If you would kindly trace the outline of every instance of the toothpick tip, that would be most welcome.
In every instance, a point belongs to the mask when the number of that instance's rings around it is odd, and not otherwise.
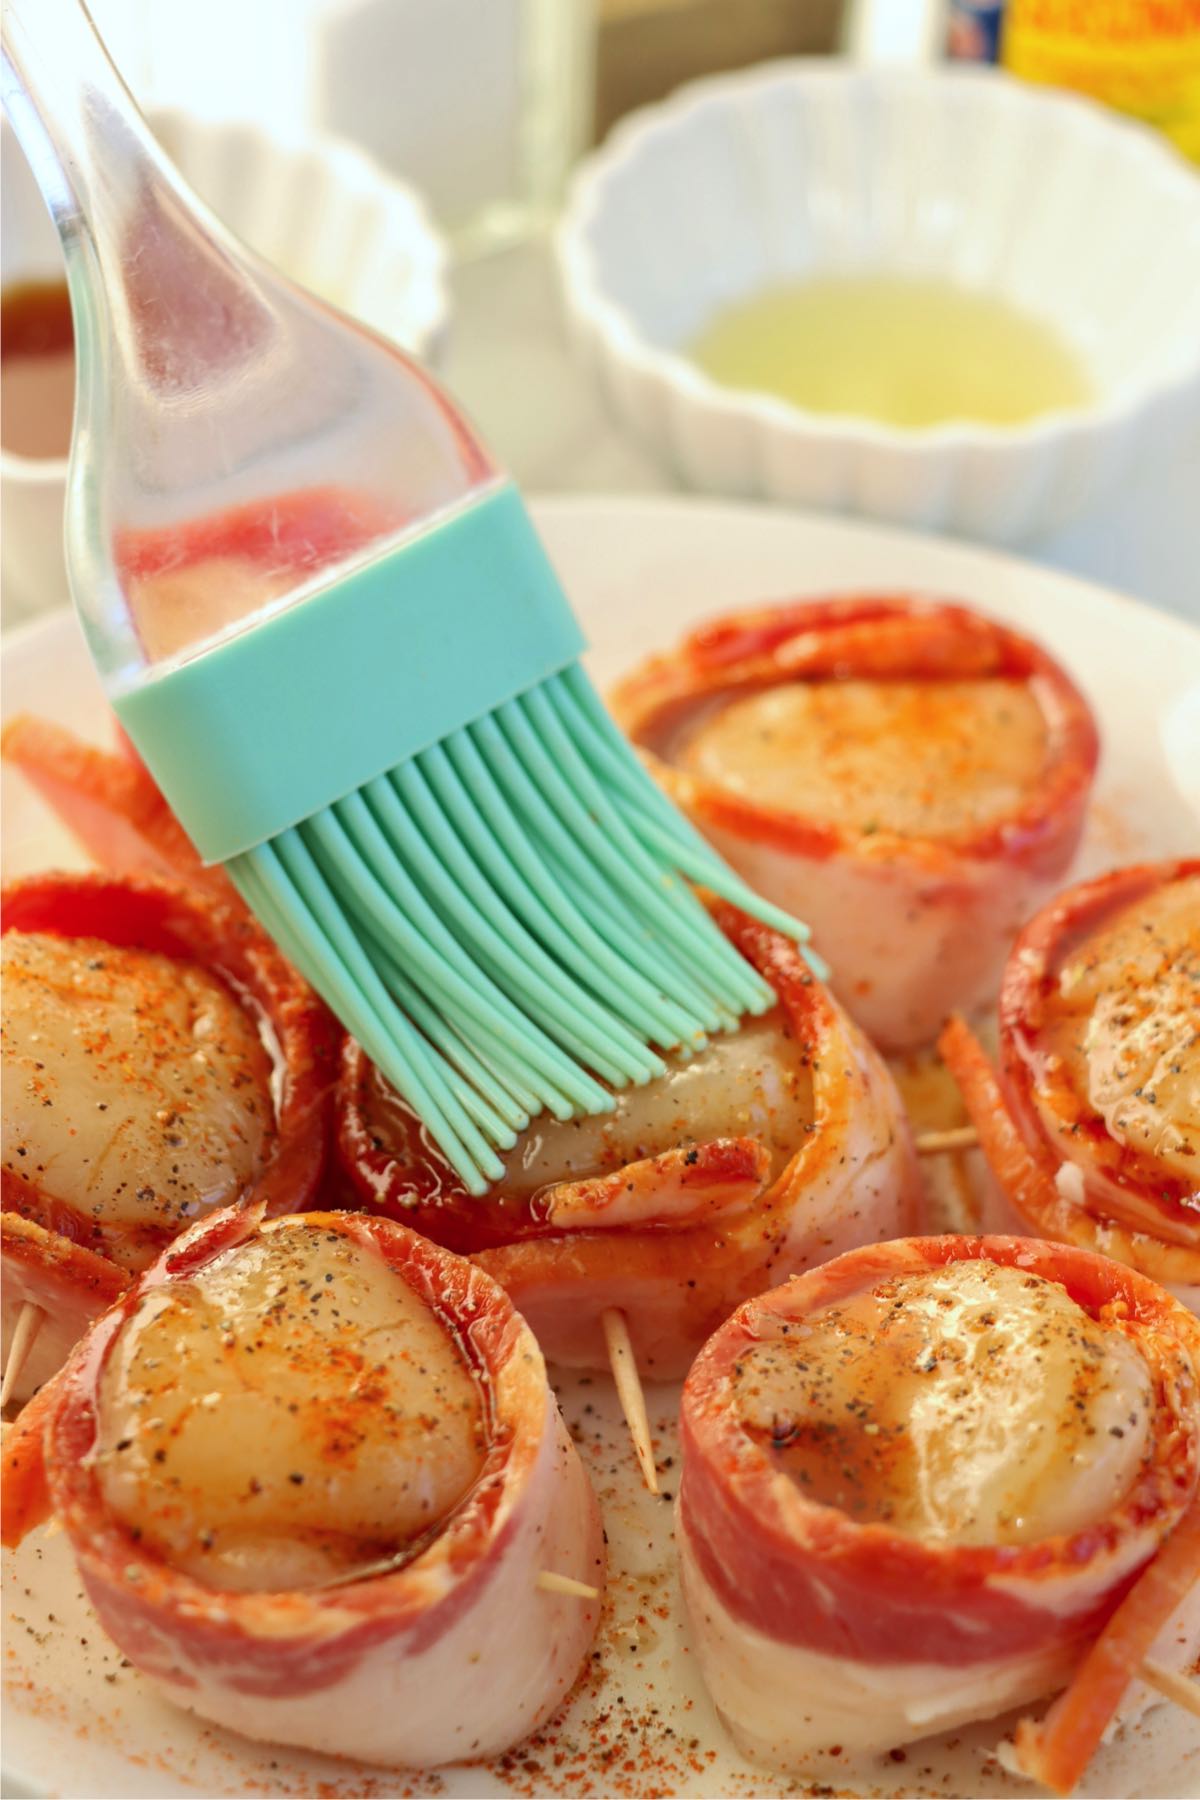
[[[942,1130],[929,1131],[915,1135],[914,1144],[918,1155],[925,1156],[970,1149],[978,1146],[978,1133],[972,1125]]]
[[[13,1332],[7,1360],[0,1383],[0,1408],[7,1404],[13,1394],[46,1316],[45,1310],[35,1302],[27,1299],[23,1304]]]
[[[646,1487],[653,1496],[660,1492],[643,1390],[625,1314],[618,1308],[606,1308],[600,1316],[615,1384]]]
[[[535,1579],[535,1585],[544,1591],[589,1600],[598,1600],[601,1592],[597,1587],[551,1570],[540,1570]]]

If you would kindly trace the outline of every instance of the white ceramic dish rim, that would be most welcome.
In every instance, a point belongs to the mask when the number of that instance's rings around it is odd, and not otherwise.
[[[1168,365],[1143,381],[1128,378],[1107,398],[1082,407],[1052,409],[1025,423],[989,425],[957,420],[924,427],[897,427],[852,414],[813,412],[768,394],[721,386],[683,355],[648,344],[630,311],[605,293],[588,236],[612,175],[635,160],[640,149],[700,110],[714,97],[749,95],[761,87],[788,81],[810,86],[902,83],[912,88],[937,84],[984,84],[1020,103],[1052,108],[1099,136],[1115,134],[1161,176],[1174,180],[1200,204],[1200,187],[1189,165],[1149,127],[1114,114],[1084,96],[1023,85],[999,71],[982,66],[940,70],[857,68],[835,58],[775,59],[747,71],[705,77],[686,84],[664,101],[639,109],[621,121],[576,173],[554,241],[569,304],[589,320],[612,352],[642,373],[700,402],[721,419],[741,424],[749,420],[785,433],[796,440],[819,438],[842,445],[878,447],[915,453],[946,448],[1020,448],[1083,437],[1102,427],[1119,426],[1167,393],[1200,382],[1200,336],[1194,346],[1183,344]]]
[[[448,251],[419,192],[403,179],[387,172],[374,158],[349,141],[323,131],[302,131],[295,127],[266,129],[255,120],[237,117],[212,121],[181,108],[151,108],[147,117],[156,136],[177,131],[252,135],[276,153],[292,159],[314,154],[362,188],[371,187],[386,191],[388,203],[403,208],[410,216],[412,227],[412,333],[417,348],[411,353],[424,357],[445,331],[450,316],[447,283]],[[6,450],[3,459],[6,479],[43,483],[67,480],[69,457],[30,458]],[[237,232],[225,226],[243,244]],[[287,279],[296,279],[280,269]]]

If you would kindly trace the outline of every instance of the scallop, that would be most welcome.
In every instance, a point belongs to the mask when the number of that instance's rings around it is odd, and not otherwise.
[[[974,1260],[888,1281],[798,1321],[774,1321],[775,1336],[746,1350],[734,1376],[736,1403],[745,1422],[809,1499],[837,1508],[861,1524],[880,1523],[923,1540],[964,1545],[1013,1545],[1078,1531],[1109,1515],[1132,1485],[1148,1447],[1154,1400],[1149,1368],[1130,1338],[1090,1317],[1058,1284],[1019,1268]]]
[[[145,1292],[107,1361],[101,1385],[97,1464],[106,1506],[177,1568],[212,1587],[249,1590],[292,1590],[350,1578],[379,1561],[410,1555],[470,1490],[482,1466],[488,1440],[483,1391],[458,1342],[423,1298],[369,1245],[299,1217],[267,1224],[253,1241],[227,1251],[195,1275]]]
[[[253,1017],[219,978],[201,966],[96,939],[10,931],[3,937],[3,1165],[49,1199],[66,1205],[100,1228],[135,1228],[124,1248],[118,1231],[103,1246],[116,1258],[139,1264],[150,1261],[154,1246],[138,1242],[136,1227],[171,1236],[202,1211],[234,1199],[249,1185],[267,1157],[275,1133],[271,1059]]]
[[[670,1056],[667,1074],[648,1084],[619,1091],[613,1113],[561,1122],[544,1115],[530,1126],[508,1157],[503,1187],[515,1194],[607,1172],[681,1146],[732,1137],[750,1137],[763,1144],[770,1154],[772,1179],[799,1147],[815,1116],[809,1055],[788,1026],[781,1008],[761,1017],[744,1021],[735,1033],[714,1037],[703,1050],[690,1057]]]
[[[786,682],[728,699],[696,721],[671,758],[677,766],[757,803],[858,832],[890,831],[913,837],[952,839],[1011,815],[1042,777],[1047,755],[1047,727],[1041,707],[1026,681],[992,678],[960,681],[864,680]]]

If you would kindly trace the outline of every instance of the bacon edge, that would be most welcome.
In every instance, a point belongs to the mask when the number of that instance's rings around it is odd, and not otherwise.
[[[1088,703],[1058,663],[1033,641],[960,605],[907,597],[869,595],[778,604],[719,617],[684,639],[678,649],[650,658],[618,684],[610,698],[614,711],[659,782],[735,868],[762,894],[809,921],[816,945],[834,966],[834,990],[881,1048],[898,1051],[929,1042],[953,1005],[969,1009],[990,997],[1013,934],[1044,890],[1064,873],[1078,844],[1098,757],[1098,734]],[[886,829],[841,828],[757,801],[673,767],[665,752],[669,738],[688,713],[722,695],[795,680],[845,678],[1018,676],[1029,681],[1045,716],[1049,735],[1047,766],[1037,790],[1007,818],[950,843],[898,836]]]
[[[765,1718],[760,1696],[772,1692],[772,1669],[804,1674],[812,1690],[873,1695],[874,1708],[863,1720],[864,1747],[882,1748],[1035,1699],[1066,1681],[1086,1644],[1100,1633],[1136,1580],[1195,1509],[1200,1473],[1200,1326],[1181,1305],[1145,1278],[1090,1251],[1018,1237],[947,1237],[910,1240],[854,1251],[740,1308],[703,1350],[685,1384],[682,1407],[683,1470],[676,1516],[686,1603],[705,1680],[744,1752],[772,1762],[827,1744],[823,1719]],[[1084,1531],[1023,1545],[974,1547],[928,1544],[879,1524],[862,1525],[806,1499],[741,1427],[728,1401],[729,1373],[768,1319],[797,1319],[884,1279],[978,1257],[1016,1266],[1061,1283],[1086,1310],[1110,1307],[1139,1344],[1154,1377],[1157,1404],[1151,1457],[1118,1507]]]
[[[416,1767],[500,1753],[542,1722],[570,1690],[596,1631],[599,1603],[543,1591],[534,1581],[543,1566],[597,1587],[604,1583],[603,1539],[595,1497],[560,1416],[534,1339],[501,1290],[480,1271],[389,1220],[339,1213],[308,1214],[305,1219],[372,1251],[413,1288],[463,1344],[489,1394],[492,1442],[477,1483],[426,1549],[396,1571],[325,1590],[247,1593],[213,1591],[168,1566],[107,1512],[89,1454],[96,1438],[101,1376],[125,1322],[148,1291],[182,1278],[262,1231],[287,1230],[294,1219],[260,1221],[233,1207],[193,1227],[92,1329],[60,1375],[38,1398],[46,1491],[69,1536],[87,1593],[105,1628],[128,1659],[189,1710],[247,1735],[398,1766]],[[28,1444],[14,1469],[5,1450],[5,1479],[29,1524],[37,1519],[37,1457]]]
[[[1016,1757],[1028,1777],[1066,1795],[1077,1785],[1157,1635],[1200,1578],[1200,1498],[1194,1498],[1188,1512],[1116,1610],[1087,1653],[1071,1681],[1040,1722],[1021,1719],[1015,1733]]]
[[[205,867],[143,762],[122,733],[114,749],[104,749],[76,737],[69,729],[43,718],[24,714],[13,717],[0,735],[0,756],[19,770],[92,860],[113,874],[167,876],[207,890],[224,903],[240,909],[243,904],[221,866]]]

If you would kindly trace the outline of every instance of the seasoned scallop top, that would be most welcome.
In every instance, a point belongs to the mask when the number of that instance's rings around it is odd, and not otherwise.
[[[755,803],[857,833],[884,830],[906,836],[950,841],[993,825],[1018,811],[1043,778],[1048,754],[1048,724],[1034,692],[1026,681],[999,676],[969,680],[855,678],[789,681],[729,696],[703,707],[677,735],[669,757],[679,767]]]
[[[203,1211],[235,1199],[251,1182],[268,1156],[275,1134],[272,1061],[255,1018],[218,976],[198,964],[93,938],[11,930],[3,938],[4,1166],[52,1201],[61,1202],[101,1229],[118,1227],[104,1245],[111,1255],[140,1267],[151,1259],[157,1241],[174,1234]]]
[[[1133,1485],[1149,1443],[1154,1388],[1140,1350],[1115,1326],[1093,1319],[1058,1283],[1021,1268],[978,1259],[885,1280],[798,1320],[772,1319],[768,1339],[750,1346],[734,1367],[734,1402],[744,1423],[804,1495],[863,1524],[878,1523],[925,1540],[964,1545],[1020,1544],[1079,1530],[1107,1515]]]
[[[343,1579],[419,1547],[472,1488],[487,1450],[487,1413],[482,1383],[450,1328],[371,1245],[301,1218],[268,1223],[251,1241],[227,1250],[197,1272],[144,1292],[108,1357],[101,1383],[97,1459],[106,1507],[179,1569],[212,1587],[248,1590],[291,1590]]]

